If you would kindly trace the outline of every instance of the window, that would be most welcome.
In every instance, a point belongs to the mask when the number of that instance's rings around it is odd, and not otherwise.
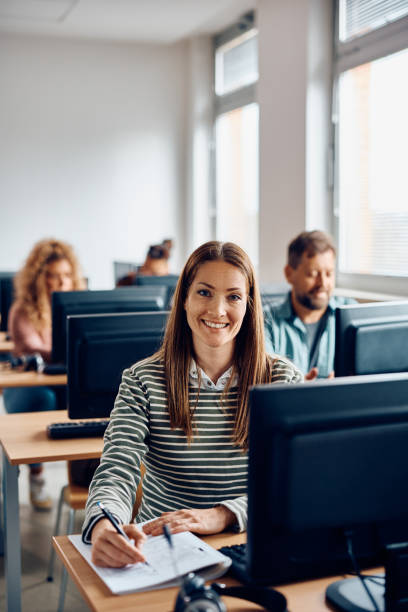
[[[216,194],[217,210],[216,239],[223,241],[229,240],[235,242],[244,248],[255,265],[258,258],[258,105],[253,103],[220,115],[216,122]]]
[[[337,43],[335,95],[336,153],[335,214],[339,252],[338,263],[339,285],[397,294],[408,294],[408,284],[400,282],[408,275],[408,182],[406,178],[408,130],[408,88],[406,76],[408,72],[408,3],[395,1],[339,0],[337,7]]]
[[[339,30],[338,35],[341,42],[357,37],[384,26],[408,14],[408,4],[406,0],[340,0],[339,9]]]
[[[257,38],[255,28],[222,45],[217,49],[215,55],[216,67],[215,71],[216,79],[215,88],[216,94],[221,96],[257,81],[258,75]]]
[[[255,84],[258,78],[257,32],[253,25],[253,14],[248,14],[237,25],[216,37],[214,58],[215,62],[215,153],[214,172],[215,178],[214,234],[217,240],[237,242],[247,253],[256,267],[258,262],[258,108],[255,98]]]

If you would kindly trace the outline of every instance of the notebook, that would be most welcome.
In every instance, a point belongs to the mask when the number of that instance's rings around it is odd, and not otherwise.
[[[195,572],[206,580],[214,579],[224,574],[231,564],[231,559],[227,557],[207,544],[190,532],[183,532],[172,535],[175,557],[179,575],[177,576],[168,543],[164,536],[149,536],[144,544],[143,551],[147,562],[128,565],[123,568],[104,568],[94,565],[91,560],[92,546],[83,543],[80,535],[72,535],[68,536],[72,543],[114,595],[171,587],[180,584],[182,576],[190,572]]]

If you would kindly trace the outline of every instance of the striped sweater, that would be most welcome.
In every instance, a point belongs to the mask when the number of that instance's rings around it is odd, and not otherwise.
[[[89,543],[92,527],[102,516],[96,503],[99,499],[121,523],[126,524],[130,521],[137,488],[140,478],[140,464],[144,463],[146,471],[143,481],[143,497],[136,521],[145,521],[159,516],[164,512],[184,508],[208,508],[221,504],[229,508],[236,516],[238,530],[246,530],[247,504],[246,494],[247,484],[247,454],[233,444],[232,437],[238,389],[233,386],[221,399],[222,391],[215,389],[200,389],[198,402],[194,412],[193,421],[195,436],[189,445],[182,429],[171,429],[167,408],[164,367],[161,361],[149,358],[125,370],[108,427],[105,433],[103,454],[90,487],[83,532],[83,540]],[[276,359],[274,363],[272,382],[299,383],[303,378],[299,370],[287,361]],[[196,404],[198,388],[190,385],[189,390],[191,407]]]

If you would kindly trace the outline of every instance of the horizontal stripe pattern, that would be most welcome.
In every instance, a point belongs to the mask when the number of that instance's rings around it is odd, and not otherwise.
[[[237,516],[237,528],[243,531],[246,527],[247,505],[246,495],[247,481],[247,454],[233,444],[232,439],[238,395],[238,388],[231,388],[225,395],[221,390],[200,388],[197,402],[197,388],[190,386],[189,392],[190,404],[194,413],[193,422],[195,436],[189,445],[183,430],[170,428],[168,413],[164,370],[162,362],[149,358],[124,371],[109,425],[105,433],[103,455],[90,487],[83,533],[84,541],[89,542],[91,529],[101,515],[96,503],[100,499],[120,522],[125,524],[130,521],[137,488],[140,478],[140,464],[144,463],[146,470],[143,482],[143,498],[136,521],[143,521],[155,518],[165,512],[183,508],[209,508],[220,503],[228,508]],[[291,363],[278,359],[274,363],[272,382],[300,382],[303,376]]]

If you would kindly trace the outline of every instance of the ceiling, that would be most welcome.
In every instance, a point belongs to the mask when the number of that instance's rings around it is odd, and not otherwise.
[[[143,42],[169,44],[190,36],[201,34],[213,34],[225,28],[255,6],[257,0],[0,0],[0,31],[24,34],[34,34],[61,37]]]

